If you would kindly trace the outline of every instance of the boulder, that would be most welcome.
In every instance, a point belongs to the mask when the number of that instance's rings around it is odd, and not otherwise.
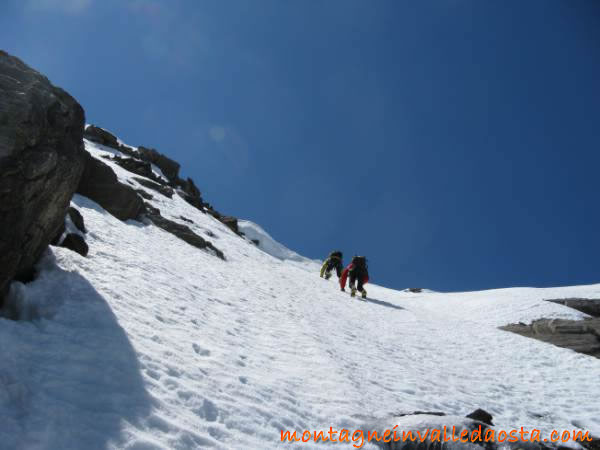
[[[66,212],[83,170],[85,154],[83,146],[84,111],[74,98],[63,90],[52,85],[47,78],[29,67],[17,58],[0,50],[0,297],[7,288],[9,280],[31,272],[33,266],[63,225]]]
[[[84,220],[81,214],[77,209],[73,207],[69,207],[67,213],[71,221],[76,228],[83,233],[87,233],[87,231],[85,227]]]
[[[111,147],[119,150],[120,145],[117,140],[116,136],[105,130],[101,128],[94,125],[88,125],[85,129],[84,133],[84,137],[87,139],[105,146]]]
[[[89,248],[87,244],[83,238],[79,235],[74,233],[69,233],[65,238],[60,245],[62,247],[67,248],[85,257],[88,254]]]
[[[109,166],[85,152],[86,158],[84,171],[77,189],[78,193],[91,199],[100,205],[112,215],[121,220],[136,219],[143,208],[143,201],[133,188],[118,181],[116,174]]]
[[[468,418],[481,422],[490,426],[493,426],[492,420],[493,418],[491,414],[484,410],[480,408],[465,416]]]
[[[177,181],[180,167],[179,163],[158,152],[156,149],[141,146],[137,148],[139,154],[142,159],[156,165],[169,180],[173,182]]]

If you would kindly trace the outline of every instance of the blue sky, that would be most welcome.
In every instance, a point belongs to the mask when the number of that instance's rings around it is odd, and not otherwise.
[[[594,0],[422,1],[138,0],[7,0],[0,5],[0,41],[3,48],[33,66],[76,97],[85,108],[88,122],[108,128],[132,145],[153,146],[181,162],[184,174],[194,178],[207,200],[224,213],[256,221],[287,246],[310,257],[323,257],[332,249],[368,255],[373,282],[394,288],[423,287],[446,291],[515,286],[547,286],[600,282],[600,211],[598,207],[600,155],[600,3]]]

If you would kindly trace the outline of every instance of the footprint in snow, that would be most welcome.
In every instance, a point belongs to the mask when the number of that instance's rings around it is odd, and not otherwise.
[[[216,405],[211,401],[207,399],[204,399],[203,405],[199,408],[194,411],[196,414],[210,422],[216,421],[218,417],[219,411]]]
[[[210,351],[201,347],[197,344],[193,343],[192,346],[194,350],[198,355],[203,356],[208,356],[210,355]]]

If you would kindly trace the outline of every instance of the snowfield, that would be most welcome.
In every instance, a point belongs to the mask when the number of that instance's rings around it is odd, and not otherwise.
[[[165,217],[189,226],[225,253],[226,261],[191,246],[155,226],[134,221],[121,222],[87,198],[76,195],[72,202],[85,219],[90,250],[87,259],[63,248],[51,248],[39,265],[40,277],[30,284],[13,283],[6,313],[21,320],[0,319],[0,447],[4,449],[131,449],[218,449],[323,448],[315,443],[281,444],[280,430],[364,429],[370,423],[392,424],[395,415],[416,410],[437,411],[463,416],[480,407],[491,413],[497,428],[540,428],[545,435],[554,429],[582,428],[600,436],[600,360],[497,329],[501,325],[545,317],[582,318],[585,314],[542,299],[574,297],[600,298],[600,285],[544,289],[520,288],[458,293],[406,293],[368,284],[369,301],[359,301],[340,291],[335,276],[327,282],[318,276],[319,264],[288,250],[251,221],[239,223],[250,239],[261,239],[260,247],[236,235],[218,221],[187,204],[177,194],[170,199],[150,190],[155,199],[150,201]],[[120,179],[141,188],[130,173],[107,160]],[[96,156],[116,152],[86,141],[86,149]],[[351,444],[335,444],[332,448],[356,448]],[[181,215],[195,223],[182,222]],[[377,448],[367,443],[361,448]]]

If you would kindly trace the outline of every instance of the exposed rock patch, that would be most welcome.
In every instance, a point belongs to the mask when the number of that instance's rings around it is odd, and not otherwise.
[[[134,178],[145,187],[152,189],[169,198],[176,192],[183,199],[188,203],[204,213],[208,213],[224,224],[239,236],[243,236],[238,227],[237,218],[223,215],[217,211],[208,203],[203,200],[201,192],[190,177],[183,179],[179,178],[180,164],[154,149],[141,146],[135,151],[119,142],[115,136],[106,130],[90,124],[86,129],[85,137],[93,141],[114,148],[131,157],[123,158],[117,155],[105,157],[118,164],[125,169],[147,179]],[[152,170],[151,164],[157,166],[168,180],[168,182],[155,174]],[[150,199],[145,191],[139,193],[143,198]]]
[[[31,272],[32,268],[61,227],[71,198],[79,182],[84,164],[83,136],[84,118],[83,109],[68,93],[52,85],[47,78],[6,52],[0,51],[0,298],[5,292],[9,281],[14,278],[24,277]]]
[[[117,149],[121,146],[120,145],[116,137],[111,133],[101,128],[94,125],[88,125],[85,129],[84,133],[84,137],[89,140],[100,144],[106,146]]]
[[[541,319],[534,321],[529,325],[522,323],[505,325],[500,329],[543,341],[563,348],[567,348],[581,353],[600,358],[600,300],[596,299],[569,298],[546,300],[570,307],[595,317],[591,319],[577,320],[555,319]]]
[[[67,213],[68,216],[75,227],[84,234],[88,232],[87,231],[85,227],[84,220],[81,214],[77,209],[73,207],[69,207]]]
[[[62,247],[67,248],[85,257],[88,254],[89,248],[87,244],[83,238],[78,234],[73,233],[69,233],[65,238],[60,245]]]
[[[151,200],[155,197],[154,196],[143,189],[136,189],[136,191],[143,199],[147,200]]]
[[[134,189],[118,181],[117,177],[113,170],[107,165],[86,152],[86,159],[84,172],[78,187],[77,192],[93,200],[99,204],[112,215],[121,220],[125,220],[137,218],[143,208],[143,201]]]
[[[149,162],[140,160],[135,158],[122,158],[116,155],[115,154],[112,158],[108,156],[107,158],[114,162],[126,170],[130,172],[147,178],[158,184],[163,185],[167,184],[166,180],[163,179],[154,173],[152,170],[151,164]]]
[[[215,255],[224,260],[225,258],[223,252],[215,247],[211,243],[195,233],[186,225],[179,224],[163,217],[158,209],[147,203],[145,203],[144,215],[153,223],[158,227],[176,236],[191,245],[200,249],[207,249],[213,252]]]
[[[135,180],[143,186],[153,190],[168,198],[172,198],[174,192],[172,188],[168,186],[162,185],[146,179],[138,177],[134,177]]]
[[[540,319],[533,322],[529,325],[523,324],[511,324],[501,327],[501,329],[556,345],[556,346],[571,349],[575,351],[600,358],[600,317],[595,319],[577,320],[553,319]]]
[[[143,146],[139,146],[138,149],[139,154],[142,159],[151,163],[155,164],[170,181],[175,182],[177,181],[180,167],[179,163],[171,159],[160,153],[155,149],[151,148],[147,148]]]
[[[546,301],[548,301],[564,305],[585,313],[593,317],[600,317],[600,299],[594,299],[572,298],[568,298],[566,299],[550,299]]]

